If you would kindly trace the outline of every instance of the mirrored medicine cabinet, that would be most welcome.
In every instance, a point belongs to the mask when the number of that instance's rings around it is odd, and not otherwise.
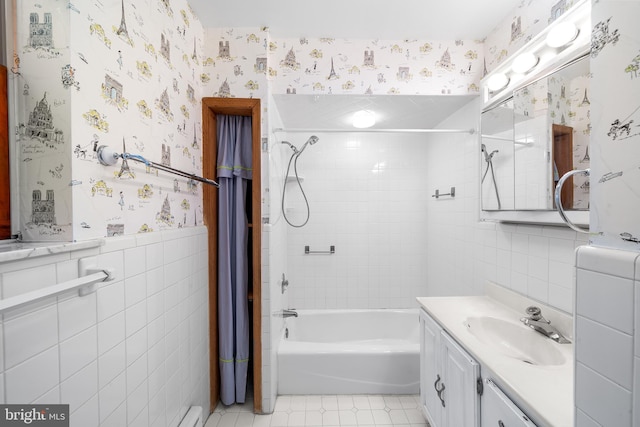
[[[574,52],[559,63],[557,61],[538,73],[531,72],[521,84],[515,84],[494,97],[486,96],[481,116],[480,166],[481,196],[481,219],[488,220],[549,224],[564,224],[553,197],[559,180],[567,172],[578,169],[583,170],[589,168],[590,112],[589,87],[590,76],[588,46],[580,47],[574,47]],[[585,174],[576,174],[565,181],[560,194],[561,203],[569,219],[575,224],[589,225],[589,177]]]

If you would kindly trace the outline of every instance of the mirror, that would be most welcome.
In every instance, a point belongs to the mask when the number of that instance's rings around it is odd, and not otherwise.
[[[514,210],[515,206],[514,156],[515,152],[514,135],[514,102],[511,98],[482,113],[481,120],[482,141],[481,146],[481,183],[482,209],[487,210]]]
[[[584,169],[589,167],[590,108],[589,103],[589,56],[584,56],[550,74],[514,90],[512,97],[496,106],[483,112],[481,119],[482,138],[481,147],[481,185],[482,209],[486,211],[522,211],[555,210],[553,196],[557,182],[564,173],[574,169]],[[565,210],[589,210],[589,178],[580,175],[568,180],[562,190],[561,198]]]

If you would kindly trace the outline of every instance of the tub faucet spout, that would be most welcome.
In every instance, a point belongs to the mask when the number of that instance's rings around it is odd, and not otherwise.
[[[293,309],[283,309],[282,312],[282,316],[283,318],[294,317],[298,317],[298,313]]]

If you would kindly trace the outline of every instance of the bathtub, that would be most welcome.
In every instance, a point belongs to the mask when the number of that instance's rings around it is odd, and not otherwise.
[[[419,324],[418,311],[414,309],[381,309],[377,310],[298,310],[299,316],[286,319],[284,332],[277,352],[278,366],[278,394],[417,394],[419,390]]]

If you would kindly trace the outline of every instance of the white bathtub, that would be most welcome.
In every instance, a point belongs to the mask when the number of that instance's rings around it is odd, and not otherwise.
[[[375,310],[298,310],[299,316],[286,319],[285,326],[289,337],[283,336],[277,353],[278,361],[278,394],[417,394],[419,390],[419,328],[418,311],[414,309],[399,310],[391,309]]]

